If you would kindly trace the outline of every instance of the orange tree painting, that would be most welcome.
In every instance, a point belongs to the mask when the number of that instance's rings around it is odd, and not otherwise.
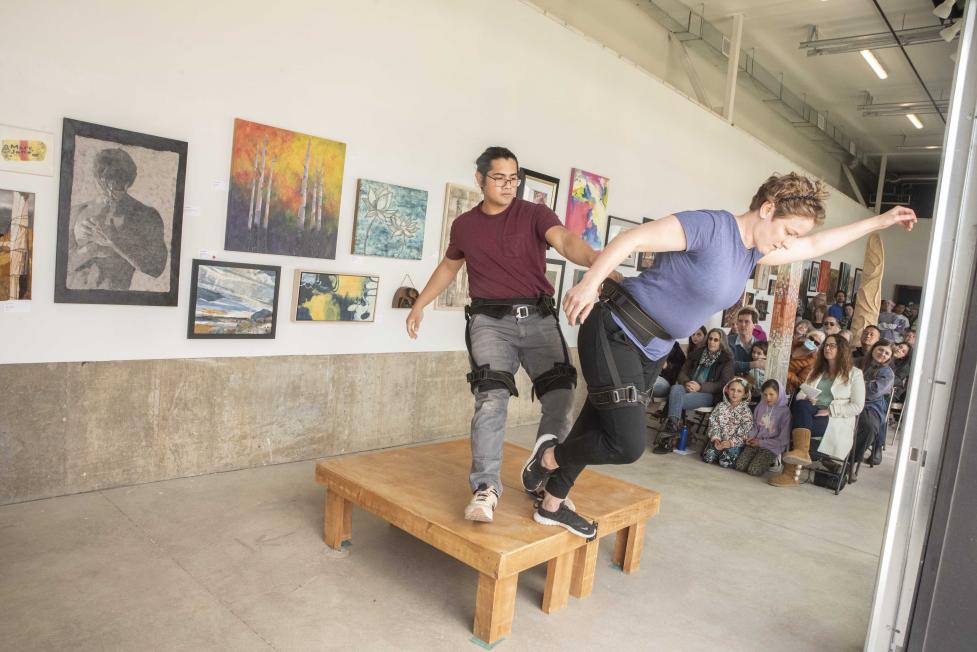
[[[335,259],[339,212],[346,145],[342,143],[300,133],[236,119],[233,140],[225,240],[225,250],[289,255],[330,259]]]

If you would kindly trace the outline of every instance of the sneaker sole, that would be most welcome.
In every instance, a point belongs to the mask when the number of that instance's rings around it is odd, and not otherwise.
[[[493,522],[493,514],[485,512],[481,510],[476,510],[474,511],[465,513],[465,519],[471,521],[489,523]]]
[[[589,539],[593,538],[596,534],[596,530],[591,533],[581,532],[564,523],[540,515],[538,511],[535,511],[533,517],[536,522],[543,525],[558,526],[562,527],[571,533],[582,538]]]
[[[523,483],[523,487],[527,492],[535,494],[541,487],[541,485],[536,487],[528,487],[525,483],[525,479],[526,469],[536,456],[541,445],[551,440],[557,440],[556,435],[544,435],[537,439],[530,455],[524,464],[522,471],[522,475],[521,479]]]

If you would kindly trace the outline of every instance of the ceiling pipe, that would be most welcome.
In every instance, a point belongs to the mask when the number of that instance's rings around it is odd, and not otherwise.
[[[945,41],[939,32],[945,28],[942,24],[937,25],[899,30],[893,33],[886,32],[857,35],[827,39],[813,39],[801,42],[799,48],[808,50],[806,55],[811,56],[857,52],[866,49],[874,50],[896,47],[900,45],[915,45]]]

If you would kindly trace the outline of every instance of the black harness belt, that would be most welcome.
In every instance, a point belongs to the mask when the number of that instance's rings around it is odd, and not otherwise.
[[[665,340],[675,339],[649,315],[645,312],[633,297],[618,283],[611,279],[606,279],[603,283],[601,289],[601,298],[635,337],[646,346],[654,338]]]

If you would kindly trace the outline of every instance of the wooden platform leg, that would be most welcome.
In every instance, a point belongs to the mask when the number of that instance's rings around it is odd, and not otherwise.
[[[591,594],[595,575],[599,540],[595,540],[575,550],[570,590],[570,594],[577,598],[586,598]]]
[[[518,574],[496,579],[481,572],[478,580],[474,623],[473,632],[476,637],[489,644],[493,644],[511,631],[514,611]]]
[[[349,540],[351,533],[351,524],[352,504],[335,492],[327,489],[326,493],[324,523],[324,541],[330,547],[337,550],[341,549],[343,541]]]
[[[645,522],[640,522],[618,531],[616,539],[613,563],[620,566],[622,571],[629,574],[638,570],[643,545]]]
[[[550,560],[547,565],[547,576],[542,605],[542,610],[546,613],[552,613],[566,607],[568,603],[575,551],[571,551]]]

